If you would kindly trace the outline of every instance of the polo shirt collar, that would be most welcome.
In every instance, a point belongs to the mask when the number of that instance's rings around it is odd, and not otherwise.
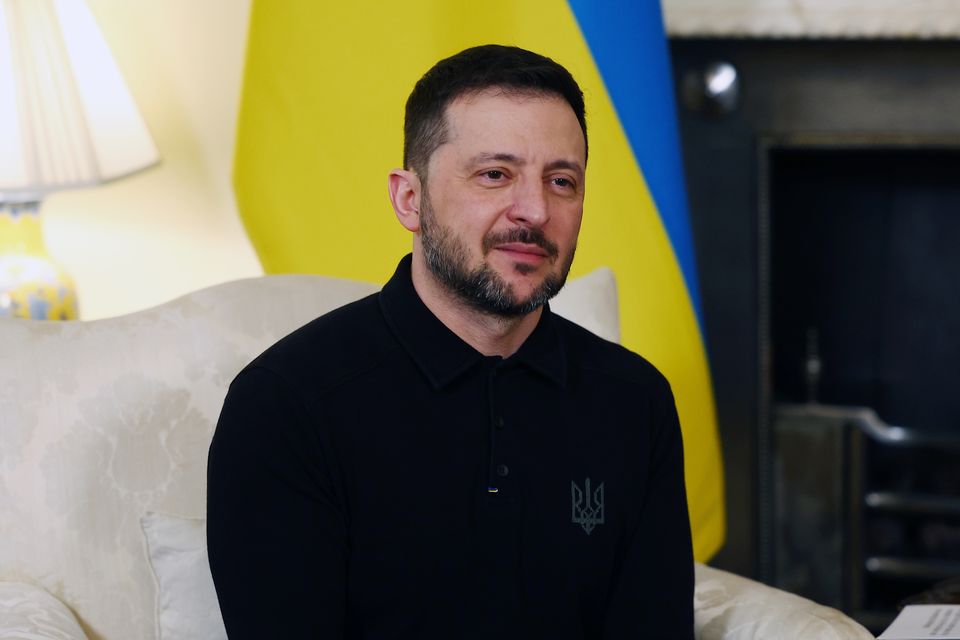
[[[424,304],[413,286],[411,274],[412,256],[408,254],[400,262],[395,273],[383,288],[379,297],[381,309],[388,324],[399,341],[436,389],[446,386],[486,358],[446,327]],[[565,386],[567,376],[567,363],[565,351],[549,307],[545,305],[537,326],[518,351],[497,366],[524,365],[546,377],[557,385]]]

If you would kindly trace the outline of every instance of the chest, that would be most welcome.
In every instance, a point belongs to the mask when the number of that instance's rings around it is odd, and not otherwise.
[[[615,567],[617,557],[636,522],[643,503],[648,465],[650,428],[642,408],[623,402],[626,391],[605,385],[573,384],[563,387],[533,373],[508,371],[476,376],[438,391],[428,385],[383,386],[365,402],[343,403],[327,416],[342,479],[354,552],[392,565],[399,574],[428,570],[494,573],[513,583],[531,580],[553,583],[551,589],[602,593]]]

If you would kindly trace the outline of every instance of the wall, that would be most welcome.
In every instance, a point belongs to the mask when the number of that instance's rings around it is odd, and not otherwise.
[[[960,8],[954,0],[810,0],[661,0],[667,30],[672,37],[722,37],[816,38],[956,38],[960,31]]]
[[[161,164],[131,177],[97,188],[52,194],[44,203],[46,241],[51,254],[76,278],[82,320],[112,316],[152,306],[192,290],[231,279],[260,275],[262,270],[238,219],[230,181],[250,0],[164,0],[160,3],[122,0],[87,0],[107,41],[162,155]]]

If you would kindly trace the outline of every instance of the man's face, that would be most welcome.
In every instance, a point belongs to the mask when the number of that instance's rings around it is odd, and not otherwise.
[[[421,199],[419,245],[430,272],[442,285],[481,312],[513,317],[531,312],[560,291],[572,263],[582,215],[584,189],[585,143],[578,121],[569,105],[560,97],[504,94],[497,89],[456,99],[446,110],[448,140],[432,154]]]

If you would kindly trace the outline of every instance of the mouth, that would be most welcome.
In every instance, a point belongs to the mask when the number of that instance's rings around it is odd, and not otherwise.
[[[494,249],[503,253],[515,261],[530,264],[538,264],[544,261],[550,257],[550,253],[539,245],[517,242],[511,242],[496,245]]]

